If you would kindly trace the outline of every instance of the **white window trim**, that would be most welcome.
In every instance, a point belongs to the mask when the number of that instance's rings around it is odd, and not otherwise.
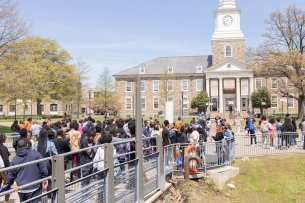
[[[271,95],[271,108],[278,108],[279,106],[278,95]],[[277,98],[276,107],[272,107],[272,97],[276,97]]]
[[[167,69],[168,73],[174,73],[174,67],[172,66],[168,66]],[[172,70],[170,72],[170,67]]]
[[[262,88],[262,78],[255,78],[255,88],[257,91],[257,80],[259,79],[261,82],[260,81],[261,85],[261,89]]]
[[[153,105],[153,110],[159,110],[160,106],[160,104],[159,97],[153,97],[152,101]],[[155,108],[154,105],[154,100],[155,98],[158,99],[158,108]]]
[[[278,78],[271,78],[271,87],[269,88],[274,89],[278,89]],[[276,79],[276,83],[277,87],[275,88],[272,87],[273,83],[272,82],[273,79]],[[267,78],[267,80],[268,80],[268,79]]]
[[[160,92],[159,91],[159,80],[156,80],[152,81],[153,85],[152,83],[153,92]],[[156,91],[154,89],[154,82],[158,82],[158,90]]]
[[[182,101],[183,109],[188,109],[189,105],[190,104],[183,104],[185,99],[187,101],[188,100],[188,96],[185,96],[184,94],[183,99],[183,103]],[[186,108],[183,106],[186,105]]]
[[[144,91],[142,91],[142,88],[141,91],[142,92],[146,92],[146,81],[142,81],[141,80],[141,84],[143,82],[144,84]]]
[[[125,97],[125,110],[131,110],[133,109],[133,104],[132,106],[133,101],[132,103],[132,97]],[[131,103],[130,106],[132,107],[129,109],[127,107],[127,99],[130,99]]]
[[[171,91],[170,92],[174,91],[174,84],[173,80],[168,80],[170,81],[167,81],[167,91]],[[168,87],[169,87],[168,82],[173,82],[172,83],[172,90],[169,90]]]
[[[290,86],[289,88],[288,84],[290,83],[287,77],[286,80],[286,85],[288,89],[293,89],[294,87],[294,83],[292,87]]]
[[[132,92],[132,82],[130,82],[131,86],[131,90],[129,91],[127,91],[127,83],[130,83],[127,81],[125,81],[125,92]]]
[[[196,73],[202,73],[203,71],[203,66],[200,64],[199,63],[196,67]],[[198,67],[201,67],[201,70],[198,70]]]
[[[58,104],[50,104],[50,112],[57,112],[58,110]],[[51,105],[55,105],[56,107],[56,111],[52,110],[51,109]]]
[[[146,70],[146,68],[144,67],[140,67],[139,70],[139,74],[145,74]],[[141,71],[144,70],[144,72]]]
[[[181,80],[181,91],[188,91],[188,80]],[[183,81],[186,81],[187,83],[187,89],[185,90],[183,90]]]
[[[289,107],[288,104],[288,100],[287,103],[288,108],[294,108],[294,105],[295,101],[294,103],[295,99],[292,97],[287,97],[290,98],[293,100],[292,103],[293,104],[292,107]]]
[[[233,57],[233,46],[231,44],[227,44],[226,46],[225,44],[224,50],[224,54],[225,58],[229,57]],[[231,47],[231,56],[227,56],[226,53],[226,47],[229,46]]]
[[[203,91],[203,79],[197,79],[196,82],[196,91],[201,91],[199,92]],[[198,85],[197,84],[199,80],[202,82],[201,90],[199,90],[197,89]]]
[[[146,102],[146,97],[141,97],[141,108],[142,110],[146,110]],[[142,108],[142,98],[143,100],[144,98],[145,102],[144,101],[145,108]]]

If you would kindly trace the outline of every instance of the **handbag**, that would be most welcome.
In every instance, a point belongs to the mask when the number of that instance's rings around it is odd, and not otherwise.
[[[5,167],[4,162],[1,155],[0,156],[0,168],[4,168]]]

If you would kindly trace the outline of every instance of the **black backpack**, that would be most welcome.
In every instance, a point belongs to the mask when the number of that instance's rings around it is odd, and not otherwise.
[[[207,142],[207,135],[205,131],[203,131],[203,134],[199,134],[199,142]]]

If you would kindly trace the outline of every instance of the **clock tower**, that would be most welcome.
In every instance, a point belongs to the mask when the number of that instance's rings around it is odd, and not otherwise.
[[[215,23],[215,31],[212,38],[212,45],[213,65],[214,65],[228,58],[231,58],[243,63],[245,62],[244,49],[244,42],[245,40],[244,35],[240,27],[240,21],[241,9],[236,8],[235,0],[219,0],[219,8],[214,11]]]

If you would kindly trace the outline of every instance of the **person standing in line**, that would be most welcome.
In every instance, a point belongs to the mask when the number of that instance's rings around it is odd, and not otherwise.
[[[252,121],[251,122],[249,117],[248,117],[246,122],[247,124],[246,123],[246,128],[248,131],[250,135],[250,140],[251,138],[250,143],[251,141],[251,146],[256,146],[257,144],[257,142],[255,132],[255,127]],[[253,141],[254,139],[254,143],[253,145]]]
[[[70,146],[67,140],[63,139],[63,131],[62,129],[58,129],[57,132],[57,136],[55,140],[53,141],[56,148],[58,152],[58,154],[61,154],[66,153],[71,151],[71,150]],[[65,158],[65,170],[67,169],[66,165],[68,161],[66,157]]]
[[[25,125],[23,121],[21,120],[20,119],[19,124],[20,129],[25,128]]]
[[[162,131],[163,147],[165,150],[165,154],[164,158],[166,159],[165,164],[167,165],[172,161],[171,158],[172,158],[171,153],[171,149],[167,147],[167,146],[171,144],[170,136],[170,132],[168,128],[169,126],[169,122],[170,121],[166,120],[164,122],[164,127]]]
[[[210,135],[211,125],[211,121],[209,117],[208,117],[206,121],[206,132],[209,137]]]
[[[269,129],[268,122],[266,120],[266,116],[262,116],[262,121],[260,125],[260,129],[262,134],[262,139],[263,147],[267,147],[265,148],[269,149],[270,142],[269,144],[270,138],[268,133]]]
[[[236,132],[237,136],[240,132],[240,118],[238,115],[235,119]]]
[[[35,120],[34,119],[33,124],[30,129],[30,130],[32,133],[32,138],[34,142],[38,139],[39,133],[42,127],[38,124],[37,120]]]
[[[10,165],[9,156],[11,155],[7,147],[3,144],[6,142],[6,138],[7,138],[5,134],[4,133],[0,133],[0,154],[4,164],[3,168],[4,167],[9,167]],[[3,180],[3,187],[5,187],[5,185],[7,178],[7,171],[3,172],[0,172],[1,179],[0,182],[0,186],[2,182]],[[8,203],[9,201],[10,194],[6,194],[8,195],[5,195],[4,203]]]
[[[268,135],[270,138],[270,149],[275,149],[273,141],[274,141],[274,139],[276,136],[275,130],[276,130],[275,120],[272,118],[269,120],[268,126],[267,126],[269,130],[268,131]]]
[[[48,177],[48,171],[45,162],[40,162],[38,163],[29,165],[25,167],[14,169],[9,171],[6,182],[7,185],[12,185],[12,187],[16,192],[18,191],[19,198],[21,202],[25,201],[40,195],[42,193],[42,189],[46,189],[48,185],[48,181],[45,181],[41,184],[37,184],[30,186],[23,190],[19,190],[19,187],[33,182]],[[24,163],[37,160],[42,159],[42,155],[38,152],[34,151],[27,147],[27,143],[25,139],[21,139],[17,144],[17,151],[16,155],[12,160],[10,166],[15,166]],[[39,201],[38,199],[37,201],[33,201],[33,203],[38,203]],[[15,181],[17,183],[14,185],[13,185]]]
[[[277,119],[276,130],[277,135],[278,139],[278,144],[277,148],[280,149],[281,149],[282,145],[282,137],[281,132],[282,124],[280,119]]]
[[[26,131],[30,131],[32,124],[32,119],[30,116],[27,120],[26,124],[25,122],[25,128],[28,130]]]
[[[292,132],[296,131],[295,130],[292,123],[291,124],[291,119],[288,117],[286,117],[285,121],[281,128],[282,136],[282,140],[283,144],[282,144],[284,147],[284,142],[285,140],[285,145],[288,149],[290,147],[291,143]]]
[[[216,135],[211,137],[214,139],[216,147],[217,159],[217,164],[216,162],[215,166],[219,166],[223,164],[224,159],[222,149],[222,141],[224,138],[224,134],[223,129],[221,125],[218,125],[216,128]]]
[[[67,133],[66,138],[67,139],[69,139],[70,147],[71,145],[71,150],[72,152],[76,151],[80,149],[80,145],[81,135],[79,131],[78,130],[78,123],[76,122],[71,122],[70,125],[70,131]],[[73,168],[79,165],[80,164],[80,160],[79,153],[74,153],[72,157],[72,166]],[[79,178],[80,176],[80,171],[78,170],[73,172],[75,173],[74,175],[77,175]],[[71,175],[70,180],[72,181],[73,179],[73,173],[71,173]]]

